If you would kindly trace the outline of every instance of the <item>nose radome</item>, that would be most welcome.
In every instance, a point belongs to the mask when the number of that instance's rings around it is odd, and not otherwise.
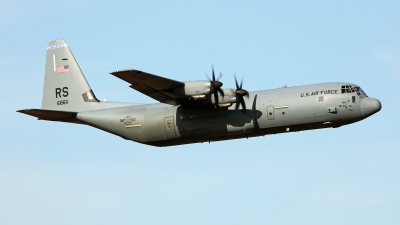
[[[372,98],[365,98],[360,102],[360,106],[361,110],[363,116],[369,116],[381,110],[381,103],[378,99]]]

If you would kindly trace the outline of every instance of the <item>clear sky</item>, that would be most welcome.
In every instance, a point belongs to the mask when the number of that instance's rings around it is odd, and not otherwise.
[[[144,1],[21,1],[1,0],[0,5],[0,95],[3,99],[0,112],[0,224],[10,225],[129,224],[297,224],[315,225],[358,224],[400,225],[400,135],[399,110],[400,52],[400,1]],[[203,79],[211,73],[211,65],[223,73],[223,87],[234,87],[233,73],[244,77],[244,88],[250,91],[287,86],[336,81],[350,82],[360,85],[369,96],[377,98],[382,102],[382,110],[368,119],[345,127],[276,135],[247,139],[163,148],[152,147],[125,140],[88,126],[43,121],[15,112],[20,109],[41,107],[45,57],[47,44],[53,39],[66,39],[96,96],[111,101],[154,103],[153,99],[131,89],[127,83],[109,74],[116,70],[132,68],[182,81]]]

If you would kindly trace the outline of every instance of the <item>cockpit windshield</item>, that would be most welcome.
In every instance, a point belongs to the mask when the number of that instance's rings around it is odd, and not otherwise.
[[[349,85],[343,85],[341,88],[341,93],[351,93],[356,92],[358,96],[360,96],[361,98],[362,95],[368,97],[365,93],[360,87]]]

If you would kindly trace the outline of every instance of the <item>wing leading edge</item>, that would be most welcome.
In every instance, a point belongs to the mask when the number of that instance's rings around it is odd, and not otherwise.
[[[137,70],[131,69],[133,70],[123,70],[112,72],[111,74],[131,84],[130,87],[158,101],[164,103],[175,105],[181,104],[187,101],[187,97],[183,96],[176,95],[173,93],[173,89],[184,85],[184,83],[155,75],[144,72]]]

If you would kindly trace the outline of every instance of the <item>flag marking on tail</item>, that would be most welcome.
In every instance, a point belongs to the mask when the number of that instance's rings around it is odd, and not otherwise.
[[[65,65],[61,66],[57,66],[57,72],[58,74],[63,73],[65,73],[69,71],[69,65]]]

